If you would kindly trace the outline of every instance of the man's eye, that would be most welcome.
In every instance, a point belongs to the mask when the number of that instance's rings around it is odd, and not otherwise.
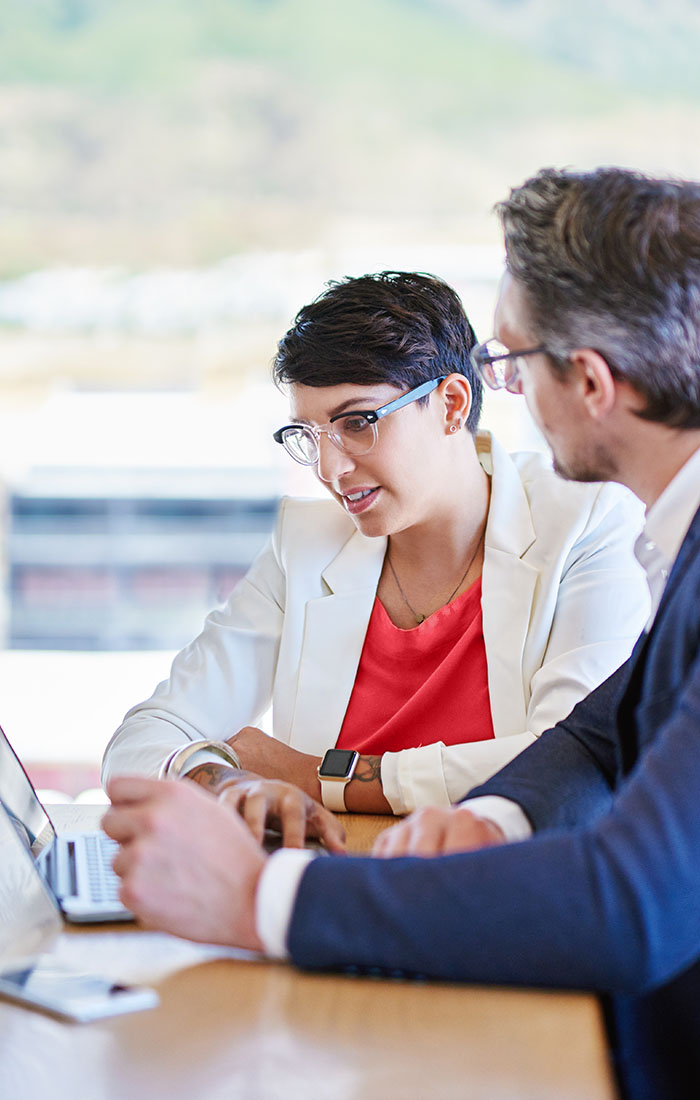
[[[363,416],[350,416],[344,418],[341,422],[341,430],[346,433],[351,434],[358,434],[368,429],[369,423]]]

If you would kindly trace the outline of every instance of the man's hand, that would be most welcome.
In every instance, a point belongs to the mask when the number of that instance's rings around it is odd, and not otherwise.
[[[258,842],[262,842],[265,828],[269,827],[281,830],[284,847],[302,848],[307,837],[320,839],[329,851],[341,852],[345,850],[345,830],[336,817],[297,787],[283,781],[258,778],[247,774],[219,792],[219,799],[238,812],[243,818]]]
[[[258,882],[267,857],[237,814],[192,783],[160,781],[138,777],[117,777],[109,782],[107,792],[113,803],[101,821],[105,832],[122,845],[112,865],[121,879],[120,899],[144,925],[195,940],[261,950],[255,927],[255,901]]]
[[[283,780],[300,788],[317,801],[320,796],[320,783],[317,776],[317,770],[323,758],[304,753],[267,734],[256,727],[246,726],[226,741],[237,754],[244,769],[265,778]]]
[[[459,805],[446,808],[435,807],[422,809],[405,818],[401,823],[386,830],[375,841],[372,854],[384,858],[404,856],[432,856],[476,849],[505,843],[506,839],[500,827],[490,820],[476,816],[466,806]]]

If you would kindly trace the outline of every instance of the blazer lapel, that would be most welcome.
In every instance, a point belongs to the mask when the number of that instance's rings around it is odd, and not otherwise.
[[[290,733],[290,745],[303,744],[303,751],[321,755],[336,743],[353,687],[386,549],[386,538],[366,538],[356,531],[321,575],[329,594],[307,602],[304,637],[299,666],[296,703]]]
[[[492,476],[491,500],[486,530],[482,584],[482,613],[484,638],[487,657],[490,699],[494,728],[521,732],[525,729],[527,714],[522,685],[522,655],[528,631],[539,570],[523,561],[523,557],[536,538],[528,502],[519,474],[508,455],[495,440],[491,439],[489,457],[487,434],[479,434],[477,442],[482,465]]]

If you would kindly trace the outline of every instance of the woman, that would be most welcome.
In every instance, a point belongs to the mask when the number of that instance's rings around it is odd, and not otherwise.
[[[107,748],[103,778],[125,772],[157,773],[167,756],[183,746],[193,778],[217,786],[237,778],[217,757],[192,756],[189,744],[203,738],[227,742],[246,771],[291,782],[332,809],[405,814],[421,806],[453,802],[509,761],[625,660],[648,615],[648,592],[631,548],[642,518],[638,502],[620,487],[564,483],[540,454],[509,455],[486,433],[477,433],[482,393],[468,354],[476,339],[456,293],[438,278],[410,273],[385,272],[332,284],[316,301],[302,309],[278,348],[273,375],[290,397],[290,423],[274,434],[293,459],[313,467],[332,500],[283,500],[274,535],[223,609],[210,614],[201,635],[175,658],[170,676],[149,700],[131,710]],[[254,726],[273,702],[273,738]]]

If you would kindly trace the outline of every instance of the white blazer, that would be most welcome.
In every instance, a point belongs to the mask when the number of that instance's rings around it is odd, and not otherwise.
[[[626,659],[648,616],[649,598],[645,577],[632,552],[643,518],[640,502],[620,486],[566,483],[553,472],[545,457],[534,453],[509,456],[487,432],[476,437],[481,463],[492,478],[491,501],[486,529],[482,581],[482,609],[494,740],[448,746],[440,743],[383,755],[382,788],[395,813],[406,813],[427,804],[449,804],[494,773],[554,723]],[[334,500],[282,500],[274,534],[223,608],[209,614],[202,632],[173,662],[170,678],[159,685],[150,699],[130,710],[106,750],[102,779],[121,773],[155,774],[164,758],[177,746],[198,738],[226,739],[244,726],[258,724],[272,702],[273,735],[303,752],[320,756],[336,743],[350,697],[386,551],[386,539],[364,537]]]

